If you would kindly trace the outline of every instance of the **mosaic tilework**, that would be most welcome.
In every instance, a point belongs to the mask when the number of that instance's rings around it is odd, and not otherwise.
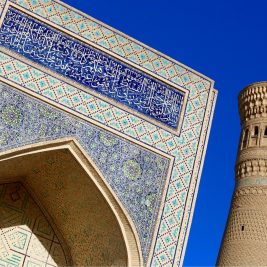
[[[151,237],[153,232],[165,181],[170,161],[162,156],[142,148],[96,127],[86,124],[51,107],[18,93],[7,87],[0,86],[0,152],[10,148],[40,141],[75,136],[101,171],[104,176],[128,211],[136,226],[142,245],[144,257],[147,257],[148,251],[151,244]]]
[[[164,55],[125,35],[87,15],[65,5],[63,2],[55,0],[33,0],[29,1],[21,0],[14,0],[14,2],[27,9],[32,11],[42,17],[47,19],[52,22],[67,29],[71,32],[75,33],[87,40],[100,46],[130,61],[131,62],[141,66],[148,70],[158,74],[158,75],[179,85],[185,86],[193,81],[198,81],[203,79],[207,87],[210,87],[212,81],[203,75]],[[3,4],[5,0],[0,0]]]
[[[86,86],[91,89],[146,115],[159,121],[177,130],[184,94],[169,86],[138,71],[103,53],[68,36],[61,33],[55,29],[13,8],[9,8],[7,12],[0,30],[0,43],[1,45],[21,54],[30,59],[36,61],[42,65],[71,79]]]
[[[193,169],[192,176],[188,190],[187,194],[187,198],[185,204],[183,216],[183,221],[188,221],[192,220],[192,212],[194,209],[195,202],[197,197],[197,192],[200,180],[197,173],[201,173],[203,165],[203,158],[200,158],[205,156],[205,148],[203,151],[203,148],[207,142],[209,135],[210,130],[217,97],[217,92],[213,91],[211,95],[211,100],[207,106],[205,111],[206,115],[203,120],[203,124],[202,129],[203,133],[202,136],[202,140],[200,137],[199,146],[198,150],[203,153],[200,157],[196,157],[195,162],[195,168]],[[187,225],[180,228],[180,240],[184,240],[182,241],[180,246],[178,246],[175,252],[175,256],[177,264],[182,266],[182,261],[185,253],[185,249],[189,233]],[[191,221],[188,225],[190,226]]]
[[[29,194],[20,183],[15,183],[11,184],[1,184],[0,189],[0,265],[4,267],[17,267],[21,266],[38,267],[66,266],[67,264],[62,246],[49,223]]]
[[[173,175],[173,181],[170,187],[172,194],[166,204],[169,206],[168,210],[170,214],[166,213],[166,216],[174,216],[175,220],[172,221],[167,230],[162,231],[165,236],[168,235],[169,229],[173,229],[173,234],[170,234],[171,245],[174,252],[176,244],[172,241],[178,238],[183,213],[183,209],[186,198],[187,190],[194,162],[194,158],[197,148],[198,140],[197,136],[200,134],[201,126],[201,121],[204,116],[203,104],[197,94],[196,88],[192,87],[192,94],[196,94],[192,101],[193,105],[188,102],[188,116],[184,121],[183,127],[185,132],[178,138],[162,130],[150,125],[146,125],[143,121],[113,107],[109,110],[109,105],[98,99],[94,98],[88,94],[80,93],[77,89],[66,84],[38,70],[32,68],[28,65],[2,53],[1,58],[1,72],[2,76],[27,88],[55,101],[59,100],[61,104],[67,107],[73,108],[83,114],[84,110],[97,121],[103,123],[108,120],[108,125],[117,130],[122,131],[140,140],[172,154],[177,157]],[[167,246],[161,246],[161,249],[156,251],[156,257],[159,258],[162,253],[165,253]],[[84,100],[77,104],[71,99],[76,95],[80,101],[82,95]],[[51,89],[57,89],[55,91],[48,88],[48,83],[56,85]],[[201,87],[204,97],[205,95],[205,87]],[[192,109],[199,106],[197,113]],[[181,146],[181,150],[177,152],[177,146]],[[174,196],[176,201],[171,201]],[[96,111],[90,112],[90,108]],[[188,144],[190,144],[190,148],[188,150]],[[172,206],[174,210],[172,214]],[[40,78],[37,81],[36,77]],[[202,100],[205,101],[205,96]],[[56,91],[59,95],[55,94]]]
[[[174,264],[174,257],[176,264],[181,264],[181,254],[184,249],[184,240],[189,228],[188,222],[192,212],[192,202],[197,192],[199,170],[203,161],[203,156],[207,142],[206,137],[210,123],[209,119],[213,115],[212,103],[216,96],[212,87],[212,81],[177,62],[151,49],[95,20],[68,7],[59,1],[19,0],[14,2],[72,32],[102,48],[126,59],[130,62],[165,79],[184,87],[190,91],[180,136],[178,137],[121,109],[115,107],[98,98],[85,93],[61,80],[20,61],[3,54],[3,60],[4,66],[1,66],[1,76],[25,88],[59,104],[74,111],[78,114],[87,116],[90,121],[103,124],[110,128],[142,142],[166,152],[175,157],[175,162],[164,205],[159,228],[154,229],[157,235],[153,249],[152,265],[170,266]],[[23,76],[24,71],[31,75],[27,78]],[[62,91],[61,95],[57,95],[56,91]],[[78,99],[77,103],[74,99]]]

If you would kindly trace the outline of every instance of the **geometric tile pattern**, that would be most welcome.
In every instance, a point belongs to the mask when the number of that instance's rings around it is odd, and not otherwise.
[[[65,258],[64,251],[53,230],[37,205],[23,186],[19,183],[14,183],[10,184],[1,184],[0,189],[0,266],[26,266],[37,267],[66,266],[67,262]]]
[[[134,222],[138,232],[143,250],[144,258],[146,258],[151,244],[151,237],[153,233],[165,183],[170,163],[170,159],[148,150],[104,130],[84,122],[58,110],[46,104],[0,84],[0,151],[28,144],[40,142],[43,140],[52,140],[67,137],[75,137],[85,150],[99,169],[113,190],[124,205]]]
[[[203,146],[198,144],[205,110],[200,107],[204,104],[198,100],[197,95],[195,99],[195,106],[200,105],[195,113],[188,100],[187,116],[184,118],[183,127],[183,131],[179,137],[173,135],[152,125],[145,124],[142,120],[115,107],[87,93],[82,93],[75,87],[65,83],[60,80],[14,58],[1,52],[0,57],[1,62],[0,69],[0,76],[40,95],[65,107],[77,112],[82,115],[86,115],[94,121],[111,127],[119,132],[123,132],[129,136],[163,151],[171,155],[175,156],[175,163],[172,174],[171,182],[165,204],[165,210],[164,214],[169,222],[164,223],[162,233],[164,238],[170,238],[168,243],[161,243],[156,247],[155,254],[160,256],[163,252],[169,255],[166,249],[169,244],[174,252],[176,245],[174,241],[178,239],[187,194],[191,176],[195,161],[195,156],[198,148]],[[77,96],[79,100],[77,104],[71,100]],[[200,166],[200,160],[196,162]],[[211,111],[206,110],[207,114]],[[167,258],[167,262],[171,260]]]
[[[143,143],[175,157],[175,161],[167,188],[167,192],[163,200],[163,208],[160,212],[159,220],[155,229],[156,237],[151,247],[151,259],[149,263],[153,266],[170,266],[174,264],[182,264],[183,255],[195,201],[202,166],[217,93],[213,90],[213,82],[206,77],[144,45],[80,12],[75,10],[56,0],[13,0],[16,4],[51,22],[58,28],[68,32],[80,39],[118,58],[123,58],[126,62],[147,73],[151,73],[162,80],[184,88],[189,92],[179,136],[130,113],[121,107],[117,107],[107,102],[102,98],[83,91],[69,80],[53,73],[21,57],[12,55],[10,51],[2,50],[0,61],[0,78],[5,81],[11,82],[22,90],[29,92],[50,103],[54,103],[62,108],[82,117],[91,123],[96,124],[134,141]],[[0,0],[0,6],[4,6],[5,0]]]
[[[78,41],[48,25],[37,20],[14,8],[9,8],[4,19],[0,29],[0,41],[1,45],[39,63],[40,64],[71,79],[76,82],[86,86],[95,91],[135,110],[170,127],[177,130],[184,93],[181,92],[131,67],[104,53]]]
[[[211,86],[212,80],[174,60],[148,47],[104,24],[85,14],[78,11],[67,6],[62,2],[57,0],[14,0],[10,2],[13,2],[23,7],[63,28],[82,37],[83,39],[91,42],[106,50],[110,51],[135,64],[141,66],[145,69],[157,74],[161,77],[171,81],[180,86],[185,86],[195,81],[196,82],[200,81],[204,82],[206,87],[210,88]],[[1,0],[0,5],[3,7],[7,0]]]

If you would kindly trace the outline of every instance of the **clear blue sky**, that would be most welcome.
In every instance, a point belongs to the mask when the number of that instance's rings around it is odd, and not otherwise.
[[[234,184],[234,167],[240,128],[237,106],[237,97],[240,90],[247,85],[256,81],[267,80],[267,20],[266,16],[267,0],[207,0],[188,0],[184,1],[174,0],[133,0],[63,0],[73,6],[144,43],[191,67],[215,80],[215,87],[219,92],[215,114],[203,171],[192,225],[185,258],[184,266],[214,266],[217,256],[228,212]]]

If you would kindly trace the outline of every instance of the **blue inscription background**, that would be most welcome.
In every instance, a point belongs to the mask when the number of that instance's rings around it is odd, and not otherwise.
[[[10,7],[7,12],[0,30],[0,44],[5,47],[23,55],[28,58],[65,76],[89,88],[150,117],[174,129],[177,129],[182,105],[184,98],[184,94],[154,78],[150,77],[110,56],[107,55],[66,35],[27,15],[22,12]]]

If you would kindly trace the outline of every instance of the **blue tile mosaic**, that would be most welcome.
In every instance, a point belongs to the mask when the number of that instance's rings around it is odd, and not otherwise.
[[[82,43],[71,37],[26,14],[11,7],[9,7],[0,30],[0,44],[5,47],[24,56],[73,80],[128,107],[158,121],[163,124],[173,129],[177,129],[182,106],[184,99],[184,93],[152,77],[147,75],[128,65],[86,44]]]
[[[12,148],[47,140],[53,140],[65,137],[75,137],[87,152],[104,176],[126,209],[133,220],[140,238],[142,250],[145,262],[147,259],[152,240],[153,233],[161,199],[164,185],[166,181],[170,160],[156,153],[146,149],[97,127],[24,94],[6,85],[0,84],[0,151],[4,151]]]

